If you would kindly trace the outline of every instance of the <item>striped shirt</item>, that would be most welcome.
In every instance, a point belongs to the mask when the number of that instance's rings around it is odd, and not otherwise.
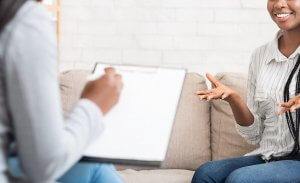
[[[249,144],[260,145],[257,149],[245,155],[262,155],[262,158],[267,160],[271,158],[271,156],[277,157],[286,155],[293,150],[294,142],[289,130],[288,124],[284,115],[278,116],[277,113],[281,108],[275,104],[279,102],[283,102],[283,93],[284,87],[289,76],[296,63],[300,53],[300,45],[296,50],[289,58],[285,57],[278,49],[278,40],[282,35],[282,31],[279,31],[274,40],[256,49],[252,56],[249,68],[247,90],[247,104],[254,117],[254,123],[250,126],[247,127],[236,124],[237,131]],[[297,71],[290,85],[290,98],[295,97]],[[295,112],[292,112],[293,118],[295,121]]]

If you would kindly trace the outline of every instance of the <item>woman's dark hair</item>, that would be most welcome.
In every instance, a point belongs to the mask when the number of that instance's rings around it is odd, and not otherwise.
[[[299,152],[300,148],[299,143],[299,133],[300,113],[300,109],[296,109],[296,119],[293,119],[292,113],[289,111],[286,112],[285,115],[288,124],[289,130],[294,141],[294,145],[293,149],[288,155],[281,157],[273,157],[273,160],[277,161],[278,160],[290,160],[288,159],[295,160],[300,160],[300,156]],[[299,68],[300,62],[300,57],[299,57],[292,71],[289,76],[285,86],[283,96],[284,94],[284,102],[288,102],[290,99],[290,95],[289,90],[291,82],[296,72]],[[299,94],[300,92],[300,72],[298,71],[297,77],[296,80],[296,87],[295,96]]]
[[[299,144],[299,131],[300,113],[300,109],[296,109],[296,119],[294,120],[291,112],[289,111],[286,112],[286,117],[290,132],[293,138],[294,142],[294,147],[292,151],[289,155],[290,156],[297,156],[298,154],[300,149]],[[299,57],[288,79],[284,89],[284,102],[288,102],[290,98],[289,93],[289,87],[295,73],[298,69],[300,64],[300,57]],[[299,94],[300,92],[300,72],[298,71],[296,83],[296,87],[295,96]]]
[[[11,20],[13,18],[20,8],[27,0],[0,0],[0,33],[2,32],[4,28]],[[42,0],[38,0],[36,1],[40,1]]]

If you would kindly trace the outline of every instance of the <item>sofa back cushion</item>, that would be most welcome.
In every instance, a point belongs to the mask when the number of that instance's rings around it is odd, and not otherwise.
[[[194,170],[200,165],[206,162],[211,160],[210,135],[210,112],[209,103],[204,101],[200,101],[194,93],[197,90],[206,90],[207,86],[205,82],[205,78],[195,73],[189,73],[186,77],[183,89],[179,103],[172,135],[167,154],[166,159],[162,168],[187,169]]]
[[[197,97],[194,93],[197,90],[203,90],[207,89],[204,77],[194,73],[189,73],[186,77],[183,88],[177,111],[175,121],[167,154],[166,159],[163,165],[163,168],[185,169],[194,169],[205,162],[211,160],[210,137],[210,126],[209,103],[204,101],[199,101]],[[72,71],[65,72],[60,75],[61,93],[63,108],[65,115],[69,113],[78,99],[86,81],[86,78],[89,71],[74,70]],[[129,167],[136,169],[145,169],[142,167]],[[127,167],[119,166],[119,169],[129,168]]]
[[[227,158],[243,156],[245,154],[255,149],[256,147],[248,144],[237,132],[235,126],[235,120],[231,109],[228,103],[222,100],[213,100],[211,103],[211,136],[212,158],[213,160],[217,160]],[[232,89],[238,92],[244,101],[246,102],[247,75],[240,73],[220,73],[215,76],[219,81],[227,86]]]
[[[63,111],[65,116],[71,111],[74,105],[78,100],[80,97],[82,91],[87,81],[86,79],[88,75],[91,71],[85,70],[73,70],[69,71],[66,71],[60,74],[60,87]]]

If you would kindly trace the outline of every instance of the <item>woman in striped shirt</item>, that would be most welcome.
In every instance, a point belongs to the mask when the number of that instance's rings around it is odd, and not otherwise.
[[[259,148],[247,154],[243,157],[212,161],[200,166],[196,171],[193,178],[192,183],[209,182],[234,182],[238,183],[245,182],[271,182],[275,183],[290,182],[300,182],[300,177],[299,132],[300,110],[300,82],[299,66],[300,62],[300,0],[268,0],[267,6],[271,17],[281,30],[279,31],[274,40],[256,49],[252,56],[249,68],[248,79],[247,104],[244,103],[238,93],[222,84],[209,74],[207,74],[208,80],[216,86],[214,89],[196,92],[200,99],[222,99],[228,102],[232,109],[236,122],[236,127],[239,134],[245,138],[248,143],[253,144],[259,144]]]

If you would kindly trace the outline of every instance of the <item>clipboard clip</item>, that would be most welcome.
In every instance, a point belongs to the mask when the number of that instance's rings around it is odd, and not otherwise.
[[[149,73],[147,74],[156,73],[159,71],[159,67],[148,66],[144,66],[128,65],[106,64],[100,63],[96,63],[94,68],[92,72],[93,73],[95,72],[98,65],[102,65],[104,68],[107,67],[111,67],[115,68],[117,72],[121,72],[136,73]]]
[[[143,67],[127,66],[117,67],[119,66],[115,67],[117,71],[122,72],[138,73],[149,73],[147,74],[153,73],[157,73],[159,69],[160,68],[150,67]]]

